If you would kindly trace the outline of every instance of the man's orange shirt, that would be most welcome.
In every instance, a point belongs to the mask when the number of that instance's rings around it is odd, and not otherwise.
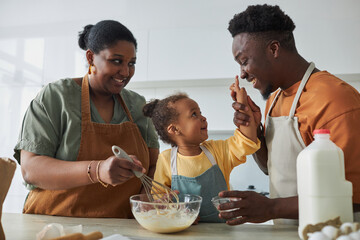
[[[343,150],[345,162],[345,171],[346,179],[352,182],[353,186],[353,203],[360,203],[360,96],[359,92],[347,83],[325,71],[323,71],[312,74],[304,88],[296,108],[295,115],[298,119],[299,125],[299,131],[306,146],[310,144],[314,139],[312,134],[314,129],[330,129],[330,137],[333,142]],[[277,101],[269,115],[273,117],[284,116],[289,116],[290,109],[301,81],[300,81],[279,94]],[[265,113],[265,117],[273,100],[278,90],[272,94],[266,103]]]

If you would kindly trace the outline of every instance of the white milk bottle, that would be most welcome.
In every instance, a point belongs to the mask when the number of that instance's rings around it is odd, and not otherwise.
[[[352,192],[352,182],[345,180],[344,159],[343,151],[330,140],[330,131],[326,129],[314,130],[314,141],[299,153],[297,160],[297,178],[299,209],[299,228],[298,230],[300,238],[303,238],[303,230],[306,225],[311,224],[315,224],[339,217],[342,222],[353,222]]]

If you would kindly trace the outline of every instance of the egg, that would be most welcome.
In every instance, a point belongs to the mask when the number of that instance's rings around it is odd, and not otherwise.
[[[340,234],[340,230],[337,228],[333,226],[329,225],[324,227],[323,227],[321,231],[323,233],[328,237],[331,239],[333,239],[337,238]]]
[[[355,223],[350,222],[347,222],[343,223],[340,227],[340,229],[343,234],[348,234],[355,231],[359,230],[360,226],[359,228],[359,223],[355,222]]]
[[[335,239],[338,240],[354,240],[352,239],[348,236],[346,235],[341,235],[343,236],[339,236],[339,237]]]
[[[311,234],[308,240],[333,240],[327,236],[327,235],[322,232],[315,232]]]
[[[353,232],[349,234],[349,236],[351,239],[352,240],[360,240],[360,233],[358,232]]]

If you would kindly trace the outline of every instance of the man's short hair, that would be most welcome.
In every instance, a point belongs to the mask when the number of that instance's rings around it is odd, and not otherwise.
[[[228,29],[232,36],[233,37],[241,33],[249,33],[257,37],[261,37],[265,40],[278,40],[281,46],[287,49],[291,50],[295,50],[295,43],[292,31],[295,29],[295,25],[290,17],[283,12],[277,5],[273,6],[265,4],[263,5],[256,5],[248,6],[246,10],[236,15],[230,20]]]

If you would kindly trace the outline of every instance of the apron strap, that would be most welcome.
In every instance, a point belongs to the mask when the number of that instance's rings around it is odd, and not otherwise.
[[[289,116],[291,119],[294,116],[298,101],[302,92],[304,87],[308,80],[315,67],[315,64],[312,62],[311,62],[304,75],[302,79],[296,94],[290,111]]]
[[[81,99],[81,105],[82,109],[81,116],[83,120],[87,122],[91,122],[91,117],[90,102],[89,87],[88,74],[86,74],[83,78],[82,82]],[[117,97],[120,104],[123,108],[129,120],[129,121],[134,122],[130,112],[125,103],[121,95],[117,93]]]
[[[210,161],[213,166],[217,164],[215,159],[211,153],[205,146],[201,145],[200,146],[200,147]]]
[[[277,93],[275,97],[274,98],[273,102],[271,104],[267,113],[266,119],[268,119],[271,111],[279,95],[281,91],[281,88]]]
[[[307,82],[311,74],[315,67],[315,63],[311,62],[302,79],[296,94],[289,113],[289,117],[292,118],[294,116],[297,105],[299,99],[303,89]],[[270,115],[271,110],[273,107],[279,95],[282,90],[280,89],[276,95],[273,101],[270,106],[269,110],[266,117],[268,120],[268,116]]]
[[[85,122],[91,122],[91,117],[90,102],[89,89],[88,74],[87,74],[83,77],[82,81],[81,96],[81,109],[82,107],[81,114],[82,120]]]
[[[170,153],[171,161],[171,175],[178,175],[177,168],[177,153],[178,147],[176,146],[171,148],[171,155]]]
[[[171,155],[170,153],[171,161],[171,175],[178,175],[177,166],[177,155],[178,147],[176,146],[171,148]],[[212,165],[213,166],[217,164],[215,159],[211,153],[205,146],[201,145],[200,146],[200,147],[205,154],[207,158],[208,158]]]
[[[120,93],[116,95],[118,96],[117,97],[126,114],[128,118],[131,122],[134,122],[130,112],[125,103]]]

